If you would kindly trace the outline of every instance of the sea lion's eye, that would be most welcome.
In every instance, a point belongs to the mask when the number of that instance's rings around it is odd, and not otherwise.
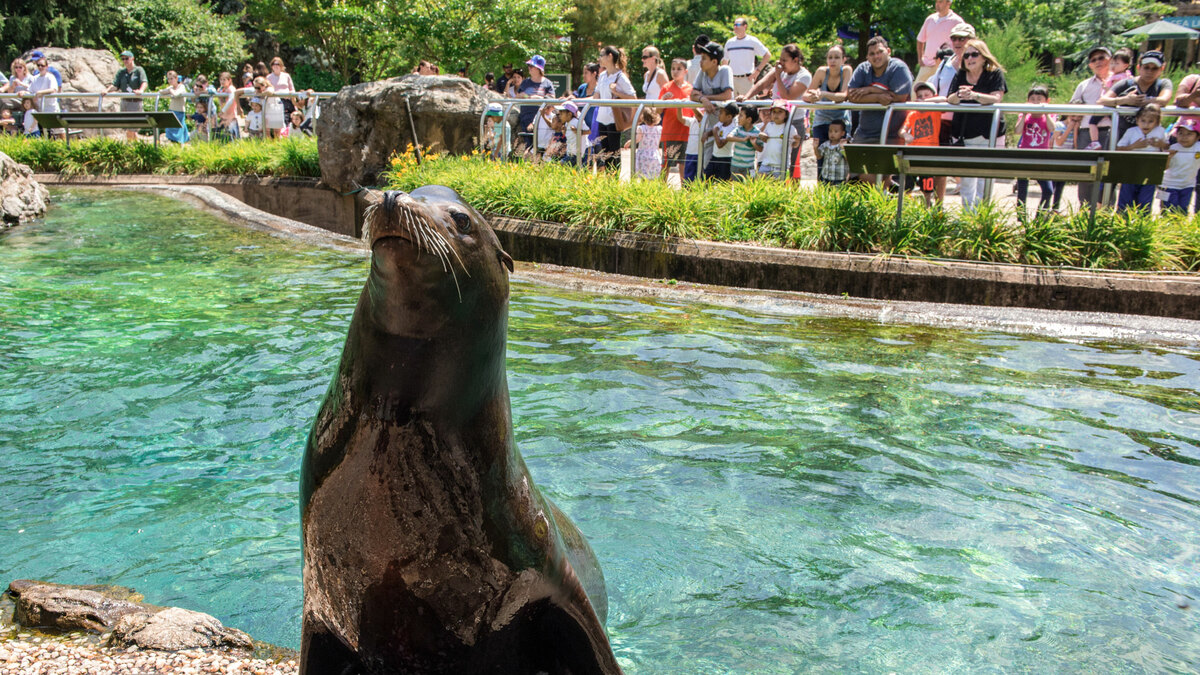
[[[459,231],[464,234],[469,232],[471,228],[471,219],[466,213],[460,212],[453,212],[452,217]]]

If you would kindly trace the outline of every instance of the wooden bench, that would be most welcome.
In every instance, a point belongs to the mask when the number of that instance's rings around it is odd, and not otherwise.
[[[1140,152],[1069,150],[1033,150],[1029,149],[927,146],[875,145],[845,145],[845,155],[851,173],[870,174],[899,174],[902,186],[906,175],[1045,180],[1109,184],[1128,183],[1143,185],[1161,183],[1168,157],[1165,152],[1146,153]],[[1091,212],[1094,219],[1099,199],[1098,190],[1092,190]],[[905,193],[900,191],[897,208],[897,223],[901,217]]]

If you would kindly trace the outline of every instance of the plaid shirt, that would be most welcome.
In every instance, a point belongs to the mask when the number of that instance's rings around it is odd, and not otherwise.
[[[828,140],[820,145],[823,161],[821,173],[821,178],[831,181],[843,181],[847,179],[849,174],[848,163],[844,155],[843,146],[834,146]]]

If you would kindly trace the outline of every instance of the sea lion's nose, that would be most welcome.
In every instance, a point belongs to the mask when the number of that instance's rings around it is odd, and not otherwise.
[[[394,211],[397,204],[403,197],[407,196],[407,192],[396,190],[389,190],[384,193],[383,201],[383,205],[385,212],[390,213]]]

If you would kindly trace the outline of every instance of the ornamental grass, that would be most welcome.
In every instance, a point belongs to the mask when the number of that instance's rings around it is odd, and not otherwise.
[[[638,180],[622,183],[614,173],[594,173],[556,164],[496,163],[480,156],[448,157],[427,154],[418,166],[410,151],[395,157],[384,179],[389,188],[410,191],[425,184],[444,184],[454,189],[483,212],[581,226],[601,232],[621,230],[663,236],[750,243],[817,251],[1134,271],[1200,271],[1200,220],[1173,214],[1155,216],[1136,209],[1121,213],[1101,208],[1093,222],[1087,209],[1019,218],[1011,207],[985,202],[976,212],[925,206],[919,198],[907,203],[900,224],[896,223],[896,196],[867,185],[803,186],[765,178],[734,182],[698,181],[678,190],[661,181]]]

